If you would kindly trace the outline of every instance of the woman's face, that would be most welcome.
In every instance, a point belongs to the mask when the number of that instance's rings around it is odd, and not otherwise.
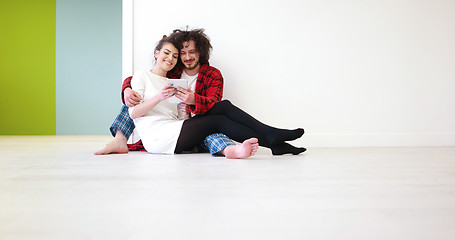
[[[176,64],[179,57],[179,52],[175,46],[173,44],[169,43],[165,43],[161,49],[161,50],[155,52],[156,64],[161,68],[166,71],[168,71],[172,69]]]

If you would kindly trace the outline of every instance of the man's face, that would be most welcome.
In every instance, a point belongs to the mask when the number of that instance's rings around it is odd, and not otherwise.
[[[186,69],[191,70],[195,69],[199,64],[199,54],[195,46],[195,42],[192,40],[184,42],[183,43],[183,47],[180,52],[180,56],[183,63]]]

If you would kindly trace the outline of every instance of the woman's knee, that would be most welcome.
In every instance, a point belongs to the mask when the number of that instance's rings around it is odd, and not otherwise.
[[[219,102],[214,105],[214,109],[229,109],[232,105],[232,103],[228,100],[223,100]]]
[[[225,105],[232,105],[232,103],[228,100],[225,99],[225,100],[220,101],[220,104]]]

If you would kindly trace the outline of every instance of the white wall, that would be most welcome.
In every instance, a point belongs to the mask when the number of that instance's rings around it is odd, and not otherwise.
[[[134,42],[133,61],[134,69],[150,68],[151,54],[156,43],[162,35],[184,26],[205,28],[214,48],[210,63],[222,71],[225,81],[224,97],[266,123],[276,126],[290,128],[302,127],[306,129],[305,137],[293,143],[303,146],[434,146],[455,145],[455,0],[412,1],[406,0],[367,1],[363,0],[340,1],[334,0],[277,0],[273,1],[239,0],[219,1],[201,0],[185,1],[181,0],[165,1],[134,0]],[[132,0],[123,0],[130,5]],[[131,73],[124,70],[124,76]]]

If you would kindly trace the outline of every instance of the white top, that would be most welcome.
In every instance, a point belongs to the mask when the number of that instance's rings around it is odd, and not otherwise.
[[[195,76],[190,76],[184,71],[183,70],[181,77],[181,79],[186,79],[188,81],[188,85],[189,89],[193,91],[194,92],[195,90],[196,82],[198,75],[199,74],[193,75]]]
[[[162,101],[143,116],[135,119],[134,122],[138,133],[146,150],[151,153],[174,154],[175,149],[184,119],[179,118],[177,104],[166,101]],[[144,101],[150,99],[159,93],[164,86],[167,85],[167,78],[155,74],[148,71],[138,71],[133,77],[131,83],[132,89],[139,93]],[[130,115],[134,107],[130,107],[129,111]]]
[[[185,71],[183,71],[181,77],[181,79],[186,79],[188,82],[188,88],[194,92],[195,90],[198,74],[197,72],[197,74],[193,76],[189,76]],[[192,113],[190,113],[191,117],[192,117],[195,115]]]

